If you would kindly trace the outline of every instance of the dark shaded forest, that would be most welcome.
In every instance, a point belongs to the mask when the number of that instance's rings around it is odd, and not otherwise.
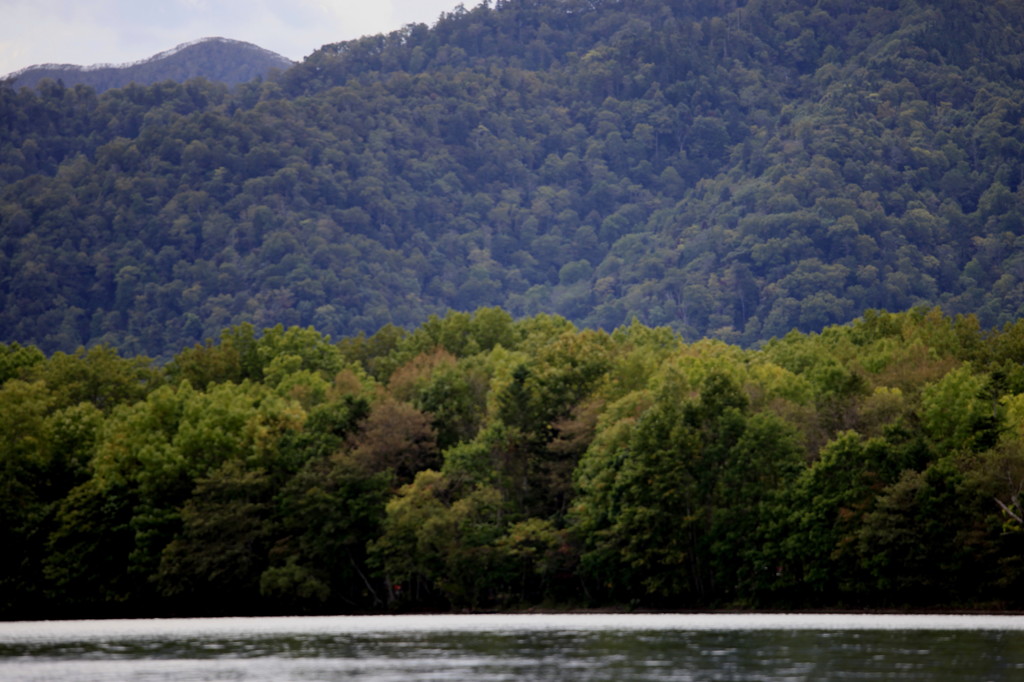
[[[218,341],[194,346],[160,367],[104,346],[47,356],[30,345],[0,345],[0,534],[0,617],[14,618],[394,612],[525,608],[747,608],[1021,609],[1024,605],[1024,322],[986,333],[974,317],[949,317],[931,308],[902,313],[869,312],[856,322],[810,334],[793,332],[754,351],[711,339],[687,344],[674,331],[633,323],[608,332],[580,329],[557,315],[515,319],[497,307],[432,318],[408,333],[389,325],[376,334],[332,341],[311,328],[227,328]]]
[[[997,328],[1024,315],[1021,178],[1024,173],[1024,5],[1006,0],[876,0],[871,2],[771,0],[505,0],[443,15],[437,23],[324,47],[276,79],[228,87],[201,80],[96,91],[44,82],[36,89],[0,88],[0,340],[37,346],[48,354],[104,345],[162,360],[229,327],[310,326],[337,337],[374,333],[388,323],[411,329],[444,312],[498,305],[518,318],[555,313],[584,328],[611,330],[631,322],[668,327],[690,342],[707,336],[746,346],[796,330],[810,332],[851,320],[867,309],[906,310],[918,305],[940,305],[949,314],[974,314],[984,328]]]

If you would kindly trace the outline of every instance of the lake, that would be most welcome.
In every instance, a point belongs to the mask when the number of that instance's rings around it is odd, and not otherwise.
[[[123,681],[169,682],[222,680],[258,682],[357,680],[416,682],[431,680],[504,681],[535,680],[821,681],[834,680],[1008,681],[1024,679],[1024,616],[793,615],[789,614],[520,614],[512,615],[468,615],[14,622],[0,623],[0,681],[104,682]]]

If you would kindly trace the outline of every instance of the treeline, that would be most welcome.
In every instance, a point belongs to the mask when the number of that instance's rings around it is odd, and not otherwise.
[[[867,308],[904,310],[923,303],[978,317],[984,327],[998,327],[1024,315],[1021,227],[1024,135],[1024,5],[1004,0],[937,1],[655,0],[510,0],[445,14],[437,23],[324,47],[276,80],[229,88],[200,80],[97,92],[48,82],[35,90],[0,88],[0,339],[67,352],[101,343],[166,360],[177,350],[239,324],[311,326],[337,337],[374,332],[386,324],[414,328],[433,314],[498,305],[519,317],[551,312],[588,328],[614,329],[635,318],[651,326],[669,326],[689,341],[709,336],[742,344],[848,321]]]
[[[634,323],[609,333],[578,329],[561,317],[543,315],[517,320],[498,308],[434,317],[409,333],[395,327],[335,342],[311,328],[230,328],[216,341],[194,346],[161,367],[103,346],[64,355],[15,344],[0,346],[0,613],[5,618],[362,612],[549,607],[746,608],[1022,608],[1024,569],[1024,322],[983,333],[976,319],[921,309],[899,314],[871,311],[852,324],[813,334],[792,333],[753,351],[710,339],[687,345],[674,331]]]

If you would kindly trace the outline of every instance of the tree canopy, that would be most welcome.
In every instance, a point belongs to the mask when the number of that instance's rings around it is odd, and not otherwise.
[[[1015,321],[1024,302],[1020,260],[1024,12],[1019,3],[933,0],[850,2],[639,0],[504,0],[444,14],[437,23],[325,46],[277,78],[229,87],[201,80],[96,91],[49,81],[35,89],[0,87],[0,339],[54,352],[105,344],[163,360],[230,327],[312,326],[336,337],[375,333],[386,324],[411,329],[446,311],[499,305],[517,318],[554,313],[584,327],[611,330],[636,318],[646,325],[669,327],[690,341],[708,336],[743,345],[852,320],[867,308],[905,310],[922,304],[976,317],[986,329]]]
[[[68,355],[0,345],[7,373],[0,387],[0,527],[7,550],[0,562],[0,618],[394,612],[535,607],[1020,609],[1024,579],[1024,379],[1024,322],[985,332],[976,319],[923,308],[900,314],[870,311],[853,323],[809,334],[793,332],[755,351],[711,339],[689,344],[673,331],[634,323],[606,332],[580,329],[561,317],[541,315],[516,321],[498,308],[435,317],[408,333],[330,340],[312,328],[229,328],[218,341],[193,347],[160,368],[108,348]]]

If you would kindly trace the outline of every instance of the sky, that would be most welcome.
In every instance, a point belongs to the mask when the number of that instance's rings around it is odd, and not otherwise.
[[[298,61],[322,45],[394,30],[410,23],[434,24],[442,12],[451,12],[460,0],[0,0],[0,77],[29,66],[46,63],[89,65],[105,63],[121,64],[141,60],[185,43],[208,37],[222,37],[252,43]],[[469,9],[479,2],[462,2]]]

